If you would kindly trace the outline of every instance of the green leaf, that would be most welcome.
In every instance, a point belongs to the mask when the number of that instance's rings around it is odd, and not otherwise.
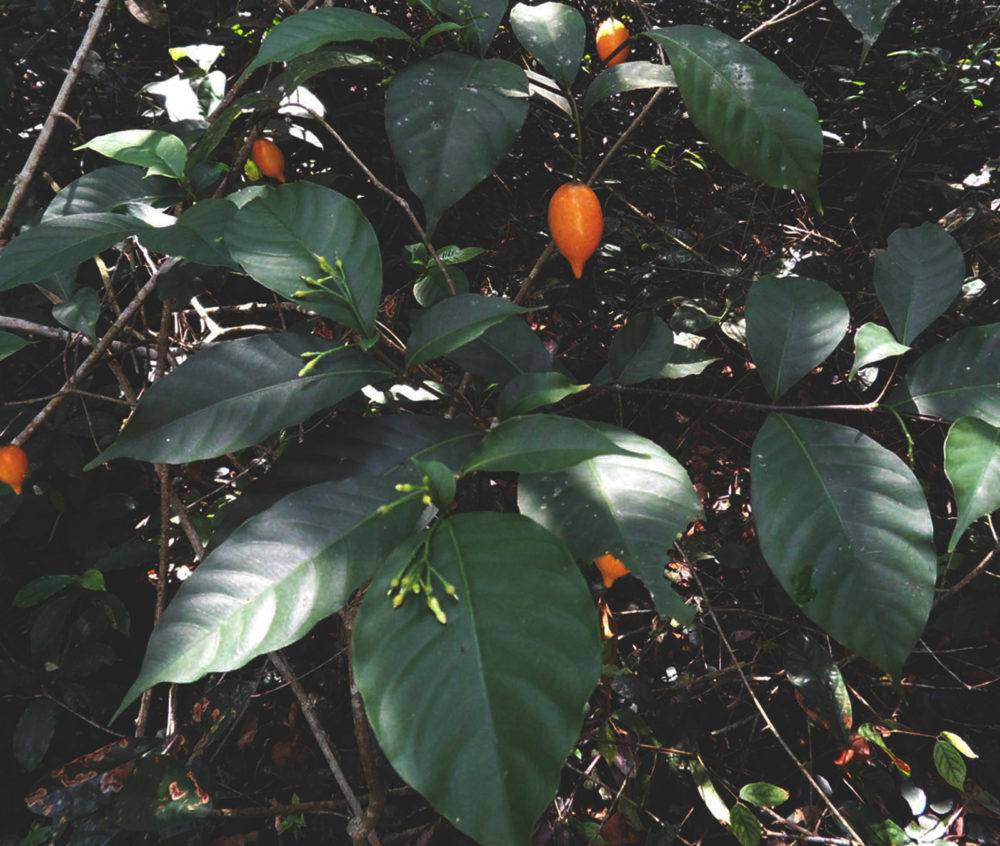
[[[58,217],[87,213],[111,212],[127,203],[141,203],[160,208],[168,208],[183,200],[184,196],[175,181],[161,177],[145,177],[142,169],[131,165],[117,165],[95,169],[62,188],[50,202],[42,216],[43,221]]]
[[[904,383],[889,395],[888,403],[901,411],[918,413],[948,420],[956,420],[964,416],[975,417],[1000,427],[1000,323],[962,329],[945,341],[931,348],[912,365],[904,378]]]
[[[96,345],[97,343],[96,325],[101,313],[101,304],[100,297],[96,291],[90,288],[81,288],[76,290],[68,301],[53,306],[52,315],[61,325],[74,332],[82,333]]]
[[[795,631],[786,638],[784,645],[784,663],[786,675],[789,681],[799,692],[805,704],[819,722],[833,734],[843,746],[848,745],[853,721],[852,709],[849,695],[839,669],[829,652],[801,631]]]
[[[147,228],[140,236],[140,240],[148,249],[167,255],[180,257],[208,266],[222,266],[238,269],[238,266],[229,253],[223,239],[227,224],[239,211],[230,200],[208,198],[198,202],[184,211],[172,226]]]
[[[751,460],[753,513],[763,556],[783,587],[806,614],[841,643],[898,677],[904,662],[923,629],[932,604],[936,574],[932,524],[922,488],[910,469],[896,456],[856,429],[827,422],[771,413],[754,442]]]
[[[489,328],[502,322],[512,315],[524,313],[531,310],[516,305],[500,297],[491,297],[475,294],[459,294],[442,300],[419,314],[415,320],[407,344],[406,367],[413,367],[453,351],[482,335]]]
[[[513,316],[488,329],[482,336],[449,353],[449,358],[463,368],[489,381],[504,384],[521,374],[552,371],[553,367],[552,356],[540,338],[521,318]]]
[[[0,361],[4,360],[32,343],[16,335],[11,333],[0,331]]]
[[[186,147],[181,139],[170,133],[159,130],[125,130],[99,136],[73,149],[91,149],[105,156],[125,163],[147,168],[146,176],[156,175],[180,179],[184,176],[187,153]]]
[[[50,746],[54,731],[58,707],[49,697],[35,697],[28,703],[18,720],[14,730],[12,741],[14,756],[21,769],[27,771],[32,770],[40,765]]]
[[[192,771],[174,757],[157,754],[142,757],[129,771],[123,787],[108,812],[108,820],[127,831],[160,832],[175,828],[207,815],[210,810],[210,798],[198,783]]]
[[[981,517],[990,514],[1000,508],[1000,429],[974,417],[964,417],[955,421],[950,428],[944,443],[945,471],[954,492],[958,511],[958,515],[948,548],[949,553],[953,552],[959,540],[969,526]]]
[[[13,600],[13,606],[19,608],[28,608],[36,605],[70,585],[77,583],[77,577],[67,574],[49,574],[33,579],[19,589]]]
[[[586,114],[598,103],[614,95],[631,91],[652,88],[677,87],[674,69],[666,66],[640,61],[626,62],[602,70],[588,87],[583,100],[583,109]]]
[[[225,244],[234,259],[257,281],[285,297],[300,303],[318,313],[343,323],[366,337],[373,335],[382,286],[381,254],[374,230],[355,202],[336,192],[314,183],[298,182],[282,185],[256,198],[241,208],[225,229]],[[305,277],[320,279],[328,275],[317,260],[317,255],[333,266],[342,261],[343,279],[327,281],[328,292],[306,284]],[[308,296],[298,297],[296,292],[311,291]]]
[[[528,843],[536,820],[557,791],[562,764],[578,738],[585,706],[600,673],[600,650],[597,621],[589,592],[564,544],[541,527],[518,515],[484,512],[450,517],[434,532],[429,557],[435,569],[457,588],[457,599],[441,596],[448,623],[441,626],[424,605],[423,596],[411,596],[396,610],[385,595],[392,573],[383,573],[367,593],[357,618],[352,641],[356,679],[380,747],[397,773],[458,828],[484,846]]]
[[[701,503],[683,466],[656,444],[629,431],[604,424],[591,423],[587,425],[633,455],[604,455],[590,459],[560,473],[546,472],[539,467],[518,479],[518,510],[562,538],[576,558],[587,561],[610,552],[646,584],[660,614],[690,624],[695,612],[683,602],[665,580],[664,572],[676,539],[692,521],[703,518]]]
[[[961,753],[949,741],[942,739],[938,739],[933,748],[933,761],[938,772],[945,781],[960,791],[964,791],[967,769],[965,761]]]
[[[687,759],[687,765],[699,794],[712,816],[725,826],[729,825],[730,814],[729,809],[719,794],[707,770],[698,756]]]
[[[819,163],[822,152],[822,137],[815,104],[776,65],[751,48],[714,29],[692,25],[649,30],[647,34],[665,48],[692,121],[727,162],[748,175],[775,187],[790,188],[803,192],[821,209],[818,188]]]
[[[979,756],[975,753],[964,739],[953,732],[947,731],[942,731],[939,736],[941,740],[950,743],[963,757],[976,760]]]
[[[425,205],[428,233],[432,232],[442,214],[491,173],[512,145],[526,117],[528,89],[525,74],[518,66],[500,59],[477,60],[468,55],[448,51],[413,65],[398,73],[389,84],[385,110],[386,127],[391,147],[404,172],[409,186]]]
[[[107,213],[85,213],[47,220],[18,235],[0,252],[0,292],[31,282],[35,282],[60,271],[71,269],[128,237],[145,229],[146,225],[134,217]]]
[[[515,377],[502,389],[497,405],[497,414],[501,419],[525,414],[538,408],[558,402],[568,396],[587,389],[588,385],[575,385],[570,378],[559,372],[527,373]]]
[[[232,452],[257,443],[282,428],[300,423],[316,412],[342,400],[366,385],[384,378],[388,373],[379,362],[354,349],[344,349],[328,355],[304,378],[297,375],[303,364],[301,353],[330,348],[315,338],[290,333],[270,335],[264,334],[210,346],[149,387],[119,438],[85,468],[89,469],[118,457],[130,457],[156,463],[183,463]]]
[[[268,33],[257,55],[244,73],[243,78],[265,64],[273,62],[287,62],[332,42],[361,41],[368,42],[383,38],[402,40],[409,40],[408,35],[390,23],[372,14],[343,8],[325,8],[303,11],[289,17]]]
[[[523,3],[514,4],[510,12],[510,21],[515,35],[520,43],[563,88],[569,89],[578,74],[585,48],[586,26],[583,17],[578,10],[560,2],[546,2],[534,6]]]
[[[435,5],[437,10],[468,27],[472,34],[481,54],[486,52],[508,8],[508,0],[439,0]]]
[[[878,361],[902,355],[911,348],[899,343],[887,328],[868,322],[859,327],[855,335],[855,359],[849,375],[849,381],[853,381],[858,370]]]
[[[602,432],[597,425],[577,419],[548,414],[512,417],[489,431],[467,458],[462,472],[466,474],[482,470],[527,473],[548,473],[560,471],[586,460],[602,455],[642,455],[619,446]]]
[[[784,277],[764,276],[753,283],[746,298],[746,337],[751,356],[769,393],[775,400],[826,358],[836,347],[847,331],[850,315],[842,297],[823,282],[803,277]]]
[[[378,508],[399,498],[392,480],[360,477],[306,487],[284,498],[240,526],[226,541],[210,553],[178,591],[153,630],[138,678],[125,695],[118,713],[146,689],[161,681],[190,682],[208,673],[235,670],[259,655],[286,646],[303,636],[320,620],[340,609],[354,590],[371,577],[389,550],[416,530],[416,522],[424,506],[417,500],[401,505],[382,515]]]
[[[854,28],[862,33],[863,45],[861,57],[859,64],[863,64],[870,49],[881,33],[888,15],[901,0],[834,0],[835,4]]]
[[[765,782],[755,782],[744,785],[740,790],[739,795],[740,799],[762,807],[776,807],[789,799],[790,795],[788,791],[775,785]]]
[[[455,288],[455,294],[453,294],[444,275],[437,266],[432,266],[414,284],[413,292],[414,298],[420,306],[427,308],[456,294],[469,294],[470,286],[468,278],[464,271],[460,268],[455,267],[449,268],[449,276]]]
[[[955,239],[938,224],[925,223],[919,227],[895,230],[889,237],[887,249],[875,256],[874,287],[896,336],[908,346],[928,326],[941,315],[961,293],[965,272],[965,263],[961,248]]]
[[[624,385],[637,383],[659,376],[666,364],[671,361],[674,348],[673,332],[664,321],[651,312],[640,312],[631,316],[624,327],[613,338],[609,348],[609,372],[616,383]]]
[[[751,810],[744,805],[737,803],[731,809],[729,813],[729,824],[733,834],[742,846],[758,846],[762,835],[762,826]]]

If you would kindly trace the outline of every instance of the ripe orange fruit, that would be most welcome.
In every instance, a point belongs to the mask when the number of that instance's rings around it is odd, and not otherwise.
[[[629,47],[625,47],[608,61],[608,57],[624,42],[628,40],[630,36],[629,31],[622,22],[614,18],[608,18],[600,24],[596,36],[596,46],[599,57],[606,62],[606,67],[611,67],[625,61],[629,51]]]
[[[22,491],[22,483],[28,474],[29,462],[26,454],[20,446],[14,445],[0,446],[0,482],[7,483],[19,496]]]
[[[548,220],[550,232],[560,253],[568,260],[577,279],[581,278],[584,265],[599,245],[603,232],[603,215],[599,200],[591,188],[581,182],[569,182],[560,186],[552,196],[548,210]]]
[[[262,174],[284,183],[284,157],[279,147],[273,142],[265,138],[260,138],[255,141],[252,148],[252,159]]]
[[[606,554],[600,556],[593,561],[600,571],[606,588],[610,588],[617,579],[629,573],[629,571],[622,562],[610,554]]]

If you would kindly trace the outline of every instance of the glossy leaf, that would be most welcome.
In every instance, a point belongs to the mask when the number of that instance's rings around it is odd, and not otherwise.
[[[382,267],[379,246],[374,230],[357,205],[345,196],[315,183],[300,182],[284,184],[253,199],[239,210],[225,229],[225,245],[234,259],[257,281],[285,297],[300,303],[320,314],[341,322],[366,336],[372,336],[382,288]],[[320,280],[328,275],[317,260],[317,255],[333,266],[342,261],[342,278],[324,282],[329,291],[324,291],[305,282],[304,277]],[[309,290],[309,296],[295,296],[299,292]]]
[[[423,506],[417,499],[396,507],[383,516],[378,508],[400,498],[391,480],[368,477],[357,477],[311,486],[295,492],[241,525],[225,542],[210,553],[178,591],[153,630],[138,678],[124,697],[118,713],[146,689],[162,681],[191,682],[210,672],[235,670],[257,656],[296,641],[322,619],[340,609],[355,589],[370,578],[389,551],[414,531]]]
[[[579,71],[585,48],[586,26],[583,17],[577,9],[560,2],[546,2],[536,5],[517,3],[510,10],[510,21],[515,35],[520,43],[564,89],[570,88]]]
[[[795,631],[787,637],[784,644],[784,664],[786,676],[801,698],[800,702],[817,722],[832,733],[844,746],[848,745],[853,721],[852,709],[849,695],[839,668],[827,650],[801,631]]]
[[[62,188],[50,202],[42,216],[43,221],[56,217],[87,213],[111,212],[128,202],[144,203],[159,208],[169,208],[184,199],[183,194],[175,181],[166,178],[153,176],[146,177],[142,168],[129,165],[116,165],[95,169]]]
[[[842,297],[823,282],[803,277],[784,277],[764,276],[753,283],[746,298],[746,338],[752,358],[769,393],[776,399],[827,357],[836,347],[847,331],[850,315]]]
[[[631,91],[653,88],[673,87],[677,85],[673,69],[669,67],[642,61],[632,61],[619,64],[601,71],[588,87],[583,100],[583,108],[586,113],[600,102],[614,95]]]
[[[304,362],[300,353],[330,348],[316,338],[291,333],[271,335],[264,334],[207,347],[148,388],[119,438],[86,468],[120,457],[131,457],[150,462],[183,463],[232,452],[257,443],[282,428],[300,423],[316,412],[343,400],[364,386],[389,375],[381,364],[355,349],[343,349],[324,357],[304,378],[297,375]]]
[[[225,230],[228,223],[238,212],[237,207],[227,199],[208,199],[201,200],[183,212],[172,226],[147,228],[141,235],[140,240],[147,248],[165,255],[180,257],[208,266],[223,266],[238,269],[223,240]]]
[[[448,51],[410,66],[397,74],[388,86],[385,114],[386,127],[391,147],[404,172],[409,186],[424,204],[428,230],[432,231],[442,214],[492,172],[512,145],[527,115],[527,80],[523,71],[515,65],[499,59],[481,61],[464,54]]]
[[[646,585],[660,614],[690,624],[695,614],[671,588],[663,575],[675,541],[691,522],[703,517],[701,503],[683,466],[658,445],[636,434],[605,424],[588,424],[631,455],[604,455],[589,459],[565,471],[553,473],[536,468],[536,472],[520,476],[518,487],[518,510],[563,539],[575,557],[586,562],[610,552]]]
[[[960,791],[964,791],[967,772],[967,767],[964,759],[960,752],[947,740],[938,739],[933,748],[933,761],[938,772],[946,782]]]
[[[87,213],[53,218],[41,223],[19,234],[0,253],[0,292],[28,283],[37,281],[60,271],[71,269],[145,228],[145,224],[131,216],[106,213]]]
[[[863,41],[863,47],[860,62],[862,65],[870,49],[881,33],[888,16],[901,0],[834,0],[835,4],[854,28],[861,32]]]
[[[402,40],[409,40],[408,35],[387,21],[369,13],[343,8],[324,8],[303,11],[288,17],[268,33],[257,55],[244,73],[244,77],[263,65],[273,62],[287,62],[332,42],[362,41],[368,42],[383,38]]]
[[[445,299],[419,314],[413,323],[413,328],[407,342],[407,367],[412,367],[446,354],[479,337],[489,328],[502,322],[512,315],[524,313],[530,310],[499,297],[489,297],[477,294],[460,294]]]
[[[953,489],[958,511],[958,515],[948,548],[949,553],[953,551],[962,535],[972,523],[982,517],[1000,509],[1000,429],[974,417],[964,417],[957,420],[950,428],[944,443],[945,471]]]
[[[473,34],[473,41],[478,45],[481,55],[486,52],[508,8],[508,0],[437,0],[436,7],[439,12],[443,12],[453,19],[468,27]]]
[[[742,846],[758,846],[762,835],[762,826],[751,810],[744,805],[737,803],[729,811],[729,825],[733,834]]]
[[[754,782],[743,786],[739,792],[740,799],[762,807],[775,807],[782,804],[790,798],[789,792],[781,787],[765,782]]]
[[[952,420],[965,416],[975,417],[1000,427],[1000,323],[962,329],[943,342],[931,348],[908,369],[902,385],[889,394],[888,403],[899,410]]]
[[[513,417],[491,429],[469,455],[463,468],[464,474],[482,470],[527,473],[547,473],[559,471],[601,455],[637,455],[629,449],[619,446],[602,432],[598,425],[577,419],[547,414]]]
[[[662,319],[651,312],[640,312],[631,316],[625,325],[613,338],[609,348],[609,372],[614,381],[624,385],[638,383],[658,376],[672,357],[674,346],[673,332]]]
[[[818,174],[823,145],[816,107],[796,84],[789,80],[777,66],[753,49],[714,29],[691,25],[652,29],[647,34],[660,44],[668,54],[680,90],[693,123],[730,165],[772,186],[800,190],[819,207]]]
[[[48,750],[54,733],[58,707],[50,698],[39,696],[30,700],[17,721],[11,741],[15,759],[22,770],[32,770],[39,766]]]
[[[74,149],[91,149],[105,156],[121,162],[147,168],[147,175],[151,176],[156,175],[180,179],[184,174],[187,157],[187,150],[181,139],[170,133],[159,130],[126,130],[98,136]]]
[[[497,405],[497,416],[504,418],[525,414],[538,408],[558,402],[566,397],[587,389],[588,385],[577,385],[569,377],[557,372],[529,373],[519,375],[509,382],[501,392]]]
[[[849,375],[849,381],[852,381],[859,370],[881,360],[902,355],[911,348],[897,342],[892,333],[885,327],[870,322],[862,325],[855,334],[855,359]]]
[[[965,263],[961,248],[955,239],[938,224],[925,223],[919,227],[895,230],[889,237],[887,249],[878,253],[875,260],[874,287],[896,336],[907,346],[944,311],[961,294],[965,270]]]
[[[751,461],[753,513],[763,556],[788,594],[810,618],[843,644],[898,677],[904,661],[924,628],[933,601],[936,567],[931,519],[921,486],[908,467],[898,457],[855,429],[834,423],[772,413],[753,443]]]
[[[490,328],[478,338],[449,353],[449,358],[465,369],[489,381],[504,384],[521,374],[552,371],[553,367],[552,356],[540,338],[521,318],[513,316]]]
[[[386,594],[391,573],[383,573],[368,592],[357,617],[353,640],[355,675],[380,746],[396,772],[458,828],[484,846],[528,843],[536,820],[557,791],[562,764],[578,738],[585,706],[599,675],[600,655],[597,620],[590,594],[564,544],[538,525],[518,515],[484,512],[448,518],[436,531],[430,546],[430,560],[439,574],[457,587],[457,600],[440,593],[448,624],[440,625],[425,605],[423,595],[411,596],[396,610]]]

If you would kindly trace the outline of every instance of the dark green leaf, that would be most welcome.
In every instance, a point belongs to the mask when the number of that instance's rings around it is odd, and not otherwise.
[[[100,297],[96,291],[90,288],[79,288],[73,294],[69,300],[53,306],[52,315],[57,321],[71,331],[83,334],[96,345],[97,341],[96,325],[101,313],[101,306]]]
[[[787,637],[784,644],[784,661],[786,676],[791,684],[799,691],[806,706],[824,727],[828,729],[845,747],[849,744],[849,733],[853,725],[853,718],[850,698],[838,666],[833,660],[829,652],[801,631],[795,631]]]
[[[834,2],[853,27],[861,32],[863,40],[863,45],[860,63],[863,64],[870,49],[881,33],[888,15],[901,0],[834,0]]]
[[[362,477],[301,488],[243,524],[220,546],[211,552],[182,586],[153,630],[138,679],[125,695],[119,712],[146,689],[161,681],[191,682],[208,673],[237,669],[260,654],[286,646],[306,634],[320,620],[340,609],[354,590],[371,577],[388,552],[413,531],[424,505],[415,499],[382,515],[378,508],[401,497],[390,480]]]
[[[525,414],[538,408],[558,402],[568,396],[586,389],[588,385],[576,385],[569,377],[557,372],[547,373],[526,373],[515,377],[502,389],[497,405],[497,414],[501,419]]]
[[[385,571],[368,592],[358,614],[353,640],[356,679],[380,746],[399,775],[457,827],[485,846],[528,843],[536,820],[557,791],[562,763],[578,738],[584,707],[598,678],[600,666],[597,620],[589,592],[564,544],[544,529],[522,516],[484,512],[448,518],[435,532],[428,557],[436,570],[457,588],[457,601],[435,586],[448,623],[441,626],[424,605],[424,595],[410,596],[395,610],[385,592],[392,574]]]
[[[109,818],[126,831],[161,832],[206,816],[211,808],[210,797],[199,785],[193,773],[174,757],[155,754],[141,758],[128,773],[124,786],[110,810]]]
[[[967,416],[975,417],[1000,427],[1000,323],[962,329],[945,341],[933,347],[913,364],[904,378],[904,383],[890,394],[888,402],[899,410],[952,420]]]
[[[30,342],[25,340],[19,336],[11,333],[0,331],[0,361],[2,361],[25,347],[30,345]]]
[[[888,237],[888,248],[876,256],[874,272],[874,287],[895,334],[903,344],[909,345],[928,326],[961,294],[965,270],[965,263],[961,248],[952,236],[938,224],[925,223],[920,227],[896,230]]]
[[[588,87],[583,102],[583,112],[588,112],[599,102],[616,94],[637,90],[652,88],[675,87],[677,84],[673,69],[666,66],[640,61],[627,62],[627,61],[603,70]]]
[[[74,149],[91,149],[105,156],[125,163],[147,168],[147,176],[157,175],[179,179],[183,177],[187,158],[187,151],[181,139],[170,133],[158,130],[126,130],[98,136]]]
[[[150,227],[141,233],[140,240],[148,249],[167,255],[180,257],[209,266],[224,266],[238,269],[238,265],[229,254],[223,239],[227,224],[237,214],[238,208],[227,199],[209,199],[201,200],[183,212],[174,225],[165,227]]]
[[[42,217],[43,221],[56,217],[86,213],[110,212],[129,202],[143,203],[159,208],[167,208],[183,200],[183,195],[175,181],[161,177],[145,177],[142,168],[129,165],[116,165],[97,169],[88,173],[61,189],[50,202]]]
[[[492,172],[514,142],[527,114],[527,79],[520,67],[500,59],[480,61],[464,54],[448,51],[408,67],[394,77],[388,88],[385,112],[386,127],[390,143],[411,188],[424,204],[429,232],[433,230],[442,214]]]
[[[383,38],[403,40],[409,39],[408,35],[387,21],[369,13],[343,8],[324,8],[302,11],[285,19],[269,33],[257,55],[244,73],[244,77],[263,65],[273,62],[287,62],[332,42],[361,41],[372,41]]]
[[[789,80],[776,65],[753,49],[714,29],[691,24],[650,30],[647,34],[659,43],[667,53],[693,123],[732,166],[774,187],[791,188],[804,192],[819,208],[818,176],[822,145],[822,137],[816,107],[796,84]]]
[[[227,453],[255,444],[282,428],[300,423],[317,411],[333,405],[367,385],[389,375],[379,362],[354,349],[344,349],[328,355],[303,378],[297,375],[304,362],[300,353],[330,348],[315,338],[290,333],[273,335],[262,334],[245,339],[219,343],[198,353],[147,390],[119,438],[86,468],[124,456],[152,462],[183,463]]]
[[[952,552],[966,529],[977,519],[1000,509],[1000,429],[973,417],[964,417],[957,420],[950,428],[944,444],[945,471],[953,489],[959,514],[949,543],[948,551]]]
[[[619,445],[602,433],[599,426],[576,419],[549,414],[511,417],[489,431],[467,458],[462,473],[469,473],[480,470],[528,473],[548,473],[560,471],[586,460],[602,455],[643,456]]]
[[[563,88],[569,89],[578,74],[585,47],[586,27],[583,17],[577,9],[560,2],[547,2],[536,5],[516,3],[510,11],[510,21],[515,35],[520,43]]]
[[[731,809],[729,815],[729,823],[733,834],[742,846],[758,846],[762,833],[762,826],[751,810],[744,805],[737,803]]]
[[[19,589],[13,600],[13,606],[20,608],[33,607],[68,586],[77,582],[77,577],[67,574],[50,574],[33,579]]]
[[[836,347],[847,331],[850,315],[842,297],[823,282],[803,277],[783,277],[765,276],[753,283],[746,297],[746,336],[750,352],[769,393],[775,400],[806,374],[822,362]]]
[[[646,584],[660,614],[689,624],[695,614],[669,586],[663,574],[675,541],[691,522],[702,517],[701,503],[683,466],[656,444],[636,434],[605,424],[589,423],[591,427],[634,455],[602,455],[559,473],[536,472],[520,476],[518,487],[518,505],[521,512],[561,537],[575,557],[588,562],[605,553],[612,554]]]
[[[552,356],[537,334],[520,317],[509,318],[487,330],[482,336],[450,353],[448,357],[465,369],[489,381],[504,384],[520,374],[546,372],[553,370]]]
[[[673,332],[662,319],[650,312],[640,312],[631,316],[624,327],[613,338],[609,350],[609,372],[615,382],[625,385],[641,382],[658,376],[672,357],[674,345]]]
[[[450,17],[468,27],[474,35],[472,41],[479,47],[480,55],[485,53],[508,8],[508,0],[440,0],[434,4],[439,12],[443,12]]]
[[[902,355],[910,349],[908,346],[898,343],[890,331],[884,327],[869,322],[862,325],[857,331],[855,337],[855,359],[849,375],[849,381],[853,380],[858,370],[871,364],[885,359]]]
[[[754,782],[743,786],[739,793],[740,799],[762,807],[776,807],[789,799],[789,792],[781,787],[765,782]]]
[[[48,750],[54,733],[58,708],[52,700],[46,697],[35,697],[28,703],[18,720],[14,730],[12,742],[15,759],[22,770],[32,770],[39,766]]]
[[[491,297],[475,294],[461,294],[444,299],[419,314],[415,320],[407,344],[407,367],[415,366],[451,352],[484,334],[488,329],[502,322],[513,315],[530,311],[500,297]]]
[[[783,587],[806,614],[837,640],[898,677],[904,662],[926,623],[935,591],[936,567],[931,519],[920,483],[898,457],[855,429],[829,422],[771,413],[754,442],[751,460],[753,513],[763,556]]]
[[[456,491],[456,480],[454,472],[451,468],[441,462],[430,460],[424,461],[412,458],[412,462],[422,476],[430,492],[430,496],[434,504],[439,510],[444,511],[449,507],[454,500]]]
[[[438,267],[432,266],[414,285],[414,298],[420,306],[427,308],[453,295],[446,278]],[[449,269],[449,276],[455,288],[455,294],[469,294],[470,284],[468,278],[461,268],[453,267]]]
[[[959,751],[949,742],[939,738],[935,743],[933,750],[933,761],[938,772],[945,781],[960,791],[964,791],[967,772],[965,760]]]

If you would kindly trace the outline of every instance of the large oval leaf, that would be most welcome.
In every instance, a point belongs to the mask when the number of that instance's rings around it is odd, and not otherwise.
[[[730,164],[751,176],[777,187],[796,189],[804,193],[819,207],[818,174],[823,144],[816,106],[776,65],[751,48],[714,29],[692,25],[649,30],[647,34],[659,43],[667,53],[693,123]]]
[[[387,553],[414,530],[423,506],[418,500],[403,504],[382,515],[378,508],[400,497],[391,480],[363,477],[311,486],[286,497],[267,510],[246,522],[224,543],[206,557],[192,576],[184,583],[153,630],[140,673],[123,700],[118,713],[146,689],[161,681],[192,682],[207,673],[237,669],[260,654],[286,646],[306,634],[320,620],[338,610],[356,588],[369,579]]]
[[[223,240],[225,228],[238,211],[236,206],[227,199],[206,198],[198,202],[184,211],[173,225],[164,227],[149,227],[141,233],[140,240],[146,247],[162,254],[184,258],[209,266],[226,266],[238,269]]]
[[[538,335],[520,318],[515,315],[490,328],[478,338],[449,353],[448,357],[463,368],[489,381],[504,384],[521,374],[547,372],[553,369],[552,355]]]
[[[397,74],[389,85],[385,113],[386,127],[391,147],[405,174],[408,184],[425,205],[428,230],[432,230],[443,213],[492,172],[511,146],[527,115],[528,83],[523,70],[511,63],[498,59],[479,61],[467,55],[449,51],[413,65]]]
[[[881,33],[888,15],[901,0],[834,0],[835,4],[845,16],[852,26],[862,34],[863,43],[860,64],[863,64],[870,49]]]
[[[521,44],[559,84],[568,90],[578,74],[585,47],[586,25],[579,11],[563,3],[555,2],[546,2],[534,6],[519,2],[510,10],[510,21],[515,35]]]
[[[381,748],[396,771],[454,825],[485,846],[528,843],[536,820],[557,791],[561,767],[580,731],[585,706],[600,673],[600,651],[596,616],[589,592],[565,546],[553,535],[523,516],[477,512],[450,518],[436,530],[428,557],[436,570],[457,588],[457,602],[438,591],[449,622],[441,626],[424,605],[423,596],[411,596],[396,610],[385,594],[392,572],[375,581],[358,614],[353,639],[356,679]]]
[[[753,513],[763,556],[782,585],[803,611],[835,639],[898,677],[904,661],[924,628],[933,600],[936,566],[930,515],[919,481],[899,458],[857,430],[843,425],[772,413],[754,441],[751,460]]]
[[[302,352],[322,350],[319,339],[291,334],[263,335],[217,344],[198,353],[148,389],[119,438],[86,468],[123,456],[152,462],[183,463],[224,454],[255,444],[284,427],[302,422],[314,413],[340,401],[366,385],[384,378],[389,372],[378,362],[353,348],[326,355],[304,378],[297,375],[304,363]]]
[[[43,221],[56,217],[86,213],[110,212],[127,203],[139,203],[151,205],[158,208],[166,208],[182,201],[184,196],[176,181],[156,176],[145,177],[143,169],[130,165],[117,165],[95,169],[67,185],[54,196],[42,216]]]
[[[947,231],[937,224],[925,223],[919,227],[895,230],[888,238],[887,249],[875,256],[874,287],[895,334],[903,344],[908,345],[948,307],[961,293],[965,270],[965,262],[960,245]]]
[[[890,394],[888,402],[898,409],[953,420],[966,416],[976,417],[994,425],[1000,426],[1000,323],[968,328],[959,331],[946,341],[931,348],[911,366],[904,379],[904,383]]]
[[[619,446],[638,455],[600,455],[562,472],[546,474],[523,474],[518,483],[518,505],[521,512],[561,537],[575,557],[588,562],[605,553],[612,554],[647,585],[660,614],[690,623],[695,614],[669,586],[663,574],[676,538],[692,521],[702,518],[701,503],[683,466],[658,445],[632,432],[604,424],[588,424]]]
[[[55,273],[73,268],[126,238],[143,230],[146,225],[134,217],[119,214],[101,213],[86,213],[49,219],[18,235],[0,253],[0,292],[42,279]]]
[[[343,8],[326,8],[303,11],[287,18],[269,32],[258,53],[245,72],[244,77],[260,66],[273,62],[286,62],[332,42],[361,41],[371,41],[382,38],[406,40],[409,36],[387,21],[369,13]]]
[[[823,361],[836,347],[847,331],[850,315],[842,297],[823,282],[803,277],[782,277],[766,276],[757,280],[750,288],[746,302],[746,338],[751,355],[771,396],[776,399],[807,373]]]
[[[257,281],[280,294],[303,304],[316,312],[341,322],[366,336],[372,336],[382,288],[381,254],[374,230],[355,202],[334,191],[314,183],[301,182],[282,185],[244,205],[225,229],[225,245],[235,260]],[[328,276],[316,258],[321,256],[331,267],[342,261],[341,278],[325,281],[326,290],[307,284],[303,277],[318,279]],[[295,294],[309,290],[309,296],[302,297]]]
[[[675,87],[677,83],[672,68],[643,61],[633,61],[621,63],[603,70],[588,87],[583,100],[583,111],[587,112],[602,100],[619,93],[650,88]]]
[[[944,444],[945,470],[953,489],[958,509],[958,515],[948,548],[949,552],[953,551],[963,533],[976,520],[1000,508],[1000,429],[976,418],[964,417],[957,420],[950,428]]]

